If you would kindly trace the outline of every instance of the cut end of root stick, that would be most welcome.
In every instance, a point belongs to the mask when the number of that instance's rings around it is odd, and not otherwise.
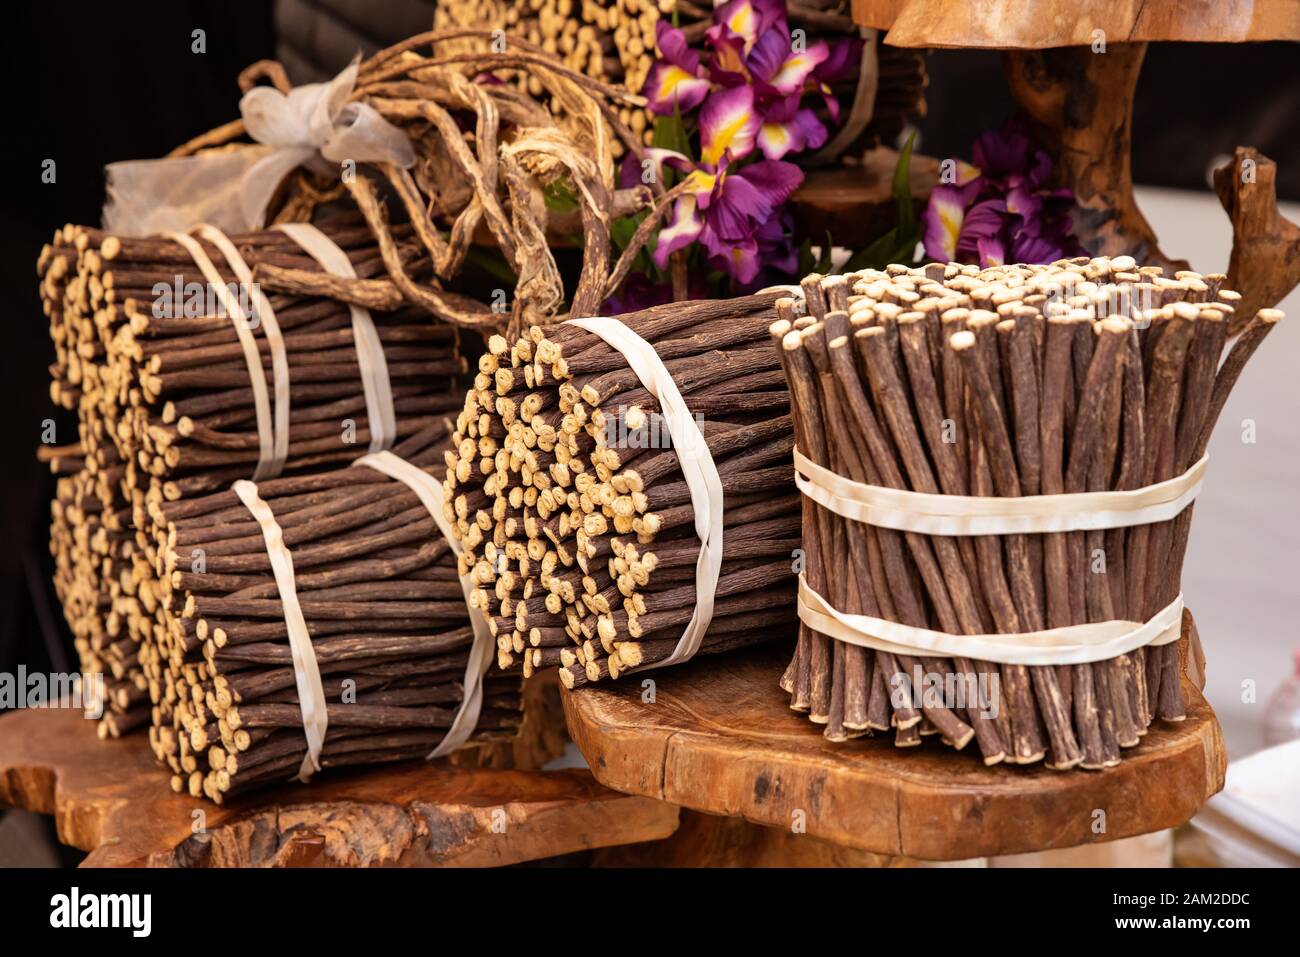
[[[950,345],[954,350],[961,351],[971,348],[975,345],[976,340],[975,336],[971,331],[963,330],[953,334],[950,340]]]

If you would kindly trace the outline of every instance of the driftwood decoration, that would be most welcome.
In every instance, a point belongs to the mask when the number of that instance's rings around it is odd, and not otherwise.
[[[610,220],[656,203],[655,220],[666,212],[669,202],[660,183],[625,191],[616,189],[614,142],[643,157],[642,139],[621,120],[620,106],[641,106],[643,98],[570,69],[541,47],[511,36],[503,52],[495,52],[496,33],[480,29],[454,29],[416,35],[362,62],[351,100],[363,100],[409,136],[418,158],[412,171],[381,163],[344,178],[343,184],[379,243],[387,278],[368,282],[289,276],[265,269],[255,277],[269,288],[337,296],[349,301],[400,298],[450,323],[489,330],[550,321],[562,312],[566,302],[578,312],[593,313],[608,293],[610,275],[625,272],[648,238],[648,230],[623,251],[619,264],[610,265]],[[508,312],[449,294],[442,286],[460,274],[472,241],[482,225],[518,281]],[[567,296],[545,238],[547,218],[543,190],[563,186],[580,206],[583,235],[583,268],[576,288]],[[337,194],[330,184],[298,172],[287,180],[275,221],[306,218],[318,200]],[[383,188],[394,194],[433,273],[424,280],[401,255],[380,194]],[[170,155],[185,156],[216,147],[230,148],[245,131],[243,121],[235,121],[182,145]],[[264,78],[287,90],[279,64],[264,60],[240,75],[244,89]],[[493,77],[526,76],[543,88],[549,107],[504,82],[477,82],[488,73]],[[463,130],[456,116],[472,116],[472,130]]]
[[[1031,123],[1042,146],[1055,157],[1060,184],[1073,189],[1079,209],[1076,233],[1087,249],[1097,256],[1128,255],[1145,264],[1185,270],[1186,263],[1166,257],[1133,196],[1130,163],[1133,95],[1148,42],[1229,42],[1300,41],[1300,6],[1289,0],[1244,0],[1232,3],[1187,3],[1180,0],[1088,0],[1066,3],[1053,0],[852,0],[853,20],[863,26],[887,31],[885,44],[907,48],[1002,49],[1011,93]],[[1217,187],[1233,222],[1235,237],[1231,285],[1243,292],[1246,317],[1256,308],[1276,305],[1297,283],[1295,226],[1279,218],[1263,191],[1231,201]],[[1259,186],[1271,183],[1271,172],[1260,171]]]
[[[1300,227],[1279,214],[1276,196],[1276,163],[1251,148],[1237,146],[1233,159],[1215,172],[1214,183],[1221,202],[1233,225],[1233,243],[1227,283],[1242,293],[1239,311],[1230,327],[1230,334],[1240,332],[1247,317],[1259,309],[1275,306],[1300,282]]]
[[[598,780],[610,787],[713,815],[765,825],[762,830],[790,836],[792,820],[800,823],[795,844],[820,838],[839,848],[933,860],[955,860],[1100,843],[1183,824],[1223,785],[1227,757],[1216,715],[1192,683],[1183,685],[1188,707],[1186,721],[1154,726],[1121,764],[1101,774],[1057,774],[1040,767],[1011,769],[958,760],[937,748],[896,749],[888,739],[862,739],[847,748],[808,732],[805,721],[771,690],[772,678],[782,667],[784,650],[775,644],[730,654],[725,660],[705,659],[655,674],[656,696],[649,702],[639,681],[607,683],[562,694],[571,735]],[[1184,614],[1184,642],[1196,632],[1190,614]],[[1107,828],[1095,828],[1096,808],[1106,809]]]
[[[1111,44],[1103,57],[1086,46],[1006,52],[1005,67],[1012,95],[1032,126],[1038,143],[1056,159],[1059,179],[1075,192],[1075,236],[1095,255],[1130,255],[1140,262],[1186,270],[1187,262],[1171,260],[1161,252],[1154,231],[1141,212],[1134,197],[1131,170],[1132,100],[1146,50],[1145,44]]]
[[[890,31],[886,41],[903,47],[1033,49],[1091,44],[1100,29],[1110,41],[1160,42],[1169,41],[1208,42],[1241,42],[1297,38],[1300,33],[1300,12],[1290,0],[1239,0],[1231,4],[1179,0],[978,0],[852,0],[853,20],[862,25]]]
[[[168,789],[167,774],[135,740],[100,743],[78,713],[64,709],[21,709],[0,716],[0,805],[52,816],[60,842],[87,852],[81,867],[254,867],[503,866],[629,842],[657,841],[674,833],[679,810],[661,801],[614,792],[597,784],[586,770],[535,771],[452,768],[444,762],[405,762],[319,778],[309,790],[293,782],[219,806]]]

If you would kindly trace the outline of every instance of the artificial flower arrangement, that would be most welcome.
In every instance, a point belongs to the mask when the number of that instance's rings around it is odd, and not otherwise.
[[[823,146],[840,121],[841,107],[831,87],[857,73],[864,41],[857,38],[813,39],[790,27],[785,0],[729,0],[715,8],[700,50],[692,47],[683,32],[664,19],[656,24],[657,57],[641,91],[657,121],[647,167],[629,154],[620,173],[622,187],[632,187],[654,175],[683,191],[608,308],[625,312],[672,300],[669,261],[675,252],[687,258],[688,298],[742,293],[816,271],[829,273],[832,237],[826,236],[819,261],[810,255],[812,237],[797,238],[787,202],[805,176],[798,163]],[[1071,191],[1049,187],[1054,163],[1018,126],[983,133],[974,144],[973,164],[950,158],[921,218],[916,217],[908,179],[912,138],[901,149],[892,185],[898,223],[840,267],[846,271],[930,259],[990,265],[1003,262],[1043,263],[1084,253],[1070,228]],[[613,224],[613,241],[622,249],[644,217],[644,213]]]
[[[937,261],[975,264],[983,268],[1008,263],[1043,264],[1087,253],[1071,231],[1070,214],[1074,206],[1074,195],[1068,188],[1050,188],[1054,163],[1047,152],[1034,148],[1027,134],[1013,121],[996,130],[986,131],[976,139],[972,152],[973,165],[952,157],[943,162],[939,184],[934,188],[922,219],[925,255]]]
[[[650,175],[663,176],[666,184],[687,182],[646,260],[621,291],[620,305],[641,304],[669,296],[666,272],[671,254],[681,249],[689,257],[696,294],[730,288],[734,293],[795,275],[801,266],[786,202],[803,180],[803,170],[789,159],[821,148],[840,119],[841,108],[830,86],[856,74],[863,43],[859,38],[809,39],[802,30],[790,30],[785,0],[731,0],[715,8],[702,51],[691,48],[683,32],[661,19],[656,28],[657,58],[641,91],[657,119]],[[648,173],[633,157],[626,158],[622,172],[623,186],[637,185]]]

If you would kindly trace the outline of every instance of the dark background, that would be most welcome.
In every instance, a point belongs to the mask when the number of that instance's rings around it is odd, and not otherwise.
[[[0,288],[5,306],[3,346],[0,350],[0,406],[6,421],[0,511],[0,671],[12,671],[21,660],[32,670],[59,670],[76,661],[49,583],[50,565],[45,535],[53,479],[33,458],[45,418],[56,418],[59,442],[71,441],[77,433],[73,414],[55,411],[48,398],[47,366],[53,357],[37,293],[34,264],[42,244],[65,222],[97,223],[103,198],[102,167],[110,161],[154,156],[237,115],[239,69],[278,52],[297,80],[337,72],[357,48],[367,53],[431,24],[431,0],[293,0],[210,3],[176,0],[127,3],[49,3],[8,3],[4,56],[7,141],[1,153],[5,165],[0,213]],[[1284,198],[1300,199],[1300,60],[1295,44],[1169,44],[1150,48],[1135,103],[1133,167],[1136,182],[1206,191],[1208,166],[1239,143],[1256,146],[1279,163],[1279,185]],[[934,156],[969,155],[973,136],[1005,119],[1011,111],[997,52],[937,52],[930,57],[929,115],[921,122],[919,149]],[[41,163],[48,158],[57,162],[57,182],[41,183]],[[194,29],[206,30],[206,53],[190,52]]]

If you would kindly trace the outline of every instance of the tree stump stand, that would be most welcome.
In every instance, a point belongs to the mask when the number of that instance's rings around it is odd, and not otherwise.
[[[1138,747],[1126,750],[1120,765],[1099,771],[1053,771],[1041,766],[984,766],[977,758],[928,743],[918,748],[896,749],[890,740],[861,738],[842,745],[829,742],[802,715],[790,710],[776,684],[790,653],[785,646],[766,646],[563,693],[569,729],[597,780],[609,787],[714,815],[725,815],[877,855],[947,861],[1074,847],[1148,833],[1182,824],[1223,785],[1227,759],[1217,718],[1197,688],[1185,679],[1187,718],[1179,723],[1155,722]],[[1194,625],[1185,613],[1180,647],[1185,651]]]

